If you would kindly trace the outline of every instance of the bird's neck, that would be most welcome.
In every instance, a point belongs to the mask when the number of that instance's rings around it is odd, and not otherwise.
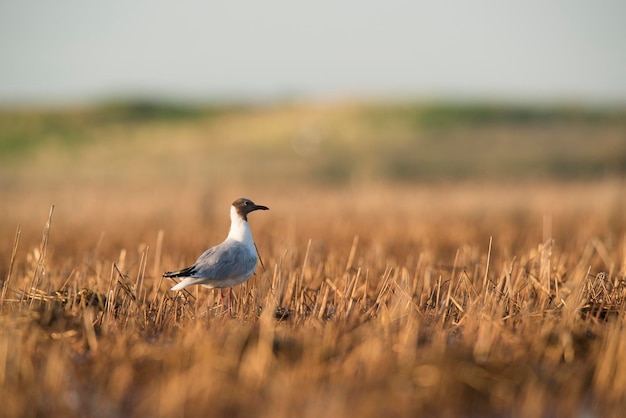
[[[231,224],[229,233],[227,239],[228,239],[248,244],[252,244],[253,242],[250,228],[248,222],[241,218],[234,207],[231,206],[230,212]]]

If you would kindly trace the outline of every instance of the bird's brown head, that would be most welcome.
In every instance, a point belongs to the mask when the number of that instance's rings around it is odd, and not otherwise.
[[[249,199],[243,198],[239,198],[232,203],[232,205],[235,209],[241,218],[247,221],[247,215],[251,212],[257,210],[269,210],[267,206],[257,205]]]

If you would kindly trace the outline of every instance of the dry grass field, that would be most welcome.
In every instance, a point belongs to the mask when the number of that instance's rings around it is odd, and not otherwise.
[[[626,125],[624,116],[568,111],[493,111],[485,108],[424,110],[338,105],[202,111],[110,108],[99,112],[5,112],[0,119],[0,393],[2,417],[192,417],[199,416],[314,417],[377,416],[490,417],[619,417],[626,407],[626,184]],[[225,311],[219,291],[196,287],[176,294],[161,273],[192,263],[198,254],[226,237],[230,202],[243,195],[271,209],[251,214],[250,222],[263,264],[248,282],[233,289],[233,310]]]

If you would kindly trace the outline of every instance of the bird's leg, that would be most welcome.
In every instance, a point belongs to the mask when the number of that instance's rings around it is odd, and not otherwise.
[[[223,307],[225,306],[225,300],[223,292],[223,289],[221,288],[219,289],[220,295],[220,301]]]
[[[223,290],[224,289],[220,288],[220,297],[224,311],[224,312],[227,311],[232,315],[231,297],[232,293],[232,288],[229,288],[229,292],[227,295],[226,300],[224,297]]]

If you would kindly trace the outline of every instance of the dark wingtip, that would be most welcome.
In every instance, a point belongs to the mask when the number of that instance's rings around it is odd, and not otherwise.
[[[164,272],[162,276],[162,277],[171,278],[179,277],[183,276],[187,276],[191,274],[193,274],[194,268],[194,266],[191,266],[184,269],[176,271]]]

